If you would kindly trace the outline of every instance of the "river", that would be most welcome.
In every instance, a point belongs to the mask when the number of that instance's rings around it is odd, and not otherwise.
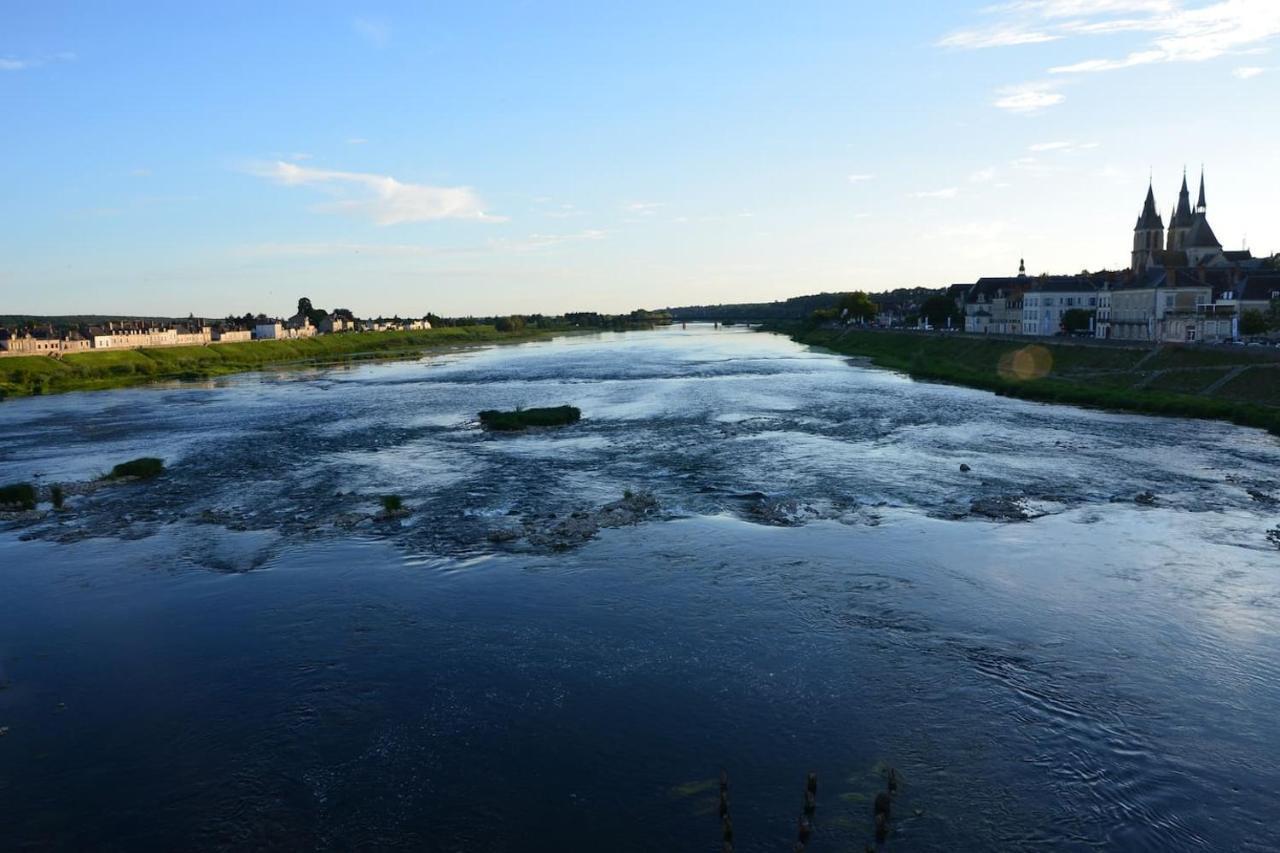
[[[0,404],[0,481],[87,482],[117,462],[148,454],[165,458],[165,476],[70,497],[66,512],[0,523],[0,848],[8,850],[386,849],[448,851],[719,851],[716,776],[730,774],[737,851],[790,850],[808,770],[820,777],[811,851],[861,851],[872,839],[871,804],[890,765],[901,777],[887,850],[1280,850],[1280,552],[1266,537],[1280,519],[1280,442],[1265,433],[1224,424],[1063,408],[913,380],[761,333],[694,326],[451,352],[403,362],[259,373],[210,382],[26,399]],[[585,518],[625,493],[654,495],[659,509],[639,524],[604,528],[584,542],[537,536],[577,512]],[[584,420],[561,430],[489,436],[474,423],[479,409],[577,404]],[[412,513],[400,520],[373,520],[379,494],[400,494]],[[981,514],[989,506],[1016,509],[1027,521]]]

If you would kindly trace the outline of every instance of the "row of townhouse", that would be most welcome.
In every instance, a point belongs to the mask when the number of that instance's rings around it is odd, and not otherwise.
[[[1027,277],[1024,271],[1015,277],[988,277],[952,290],[964,318],[964,329],[967,333],[1046,336],[1065,333],[1064,316],[1071,310],[1083,311],[1088,318],[1088,334],[1101,339],[1162,342],[1217,342],[1240,339],[1240,319],[1252,310],[1266,315],[1280,299],[1280,270],[1236,265],[1228,267],[1171,268],[1149,267],[1142,270],[1061,276]]]
[[[193,346],[266,340],[303,339],[317,335],[357,331],[430,330],[432,325],[426,319],[358,320],[350,316],[328,315],[317,328],[306,314],[300,313],[286,319],[260,319],[251,326],[242,323],[161,325],[143,323],[117,322],[57,331],[51,326],[11,330],[0,328],[0,356],[36,355],[55,356],[93,350],[127,350],[156,347]]]

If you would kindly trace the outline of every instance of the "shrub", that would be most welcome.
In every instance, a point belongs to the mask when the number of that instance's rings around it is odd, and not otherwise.
[[[400,511],[403,507],[403,501],[400,495],[391,494],[380,496],[380,501],[384,511],[387,513],[394,513]]]
[[[59,485],[55,485],[51,487],[50,497],[52,505],[56,509],[62,509],[65,501],[65,494],[63,488]]]
[[[530,427],[544,427],[568,425],[580,421],[581,413],[577,407],[566,406],[509,411],[486,410],[479,413],[479,420],[485,428],[496,431],[520,431]]]
[[[20,483],[0,487],[0,506],[7,507],[16,507],[23,510],[30,510],[36,508],[37,492],[33,485],[26,483]]]
[[[126,478],[132,478],[147,479],[156,477],[163,473],[164,469],[163,460],[156,458],[144,457],[116,465],[103,479],[112,480]]]

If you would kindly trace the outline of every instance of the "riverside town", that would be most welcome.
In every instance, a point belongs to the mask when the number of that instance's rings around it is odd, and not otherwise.
[[[644,2],[86,3],[17,0],[0,6],[0,98],[7,120],[0,179],[0,852],[632,853],[1280,852],[1280,216],[1280,0],[917,0],[907,3]]]

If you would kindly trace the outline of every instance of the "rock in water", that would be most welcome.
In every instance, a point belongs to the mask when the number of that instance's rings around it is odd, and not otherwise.
[[[970,514],[1000,521],[1025,521],[1029,519],[1029,515],[1018,498],[1006,496],[994,496],[996,497],[981,498],[972,502],[970,509]]]
[[[877,841],[884,841],[887,835],[891,806],[891,798],[887,792],[880,792],[876,797],[874,804],[875,833]]]

